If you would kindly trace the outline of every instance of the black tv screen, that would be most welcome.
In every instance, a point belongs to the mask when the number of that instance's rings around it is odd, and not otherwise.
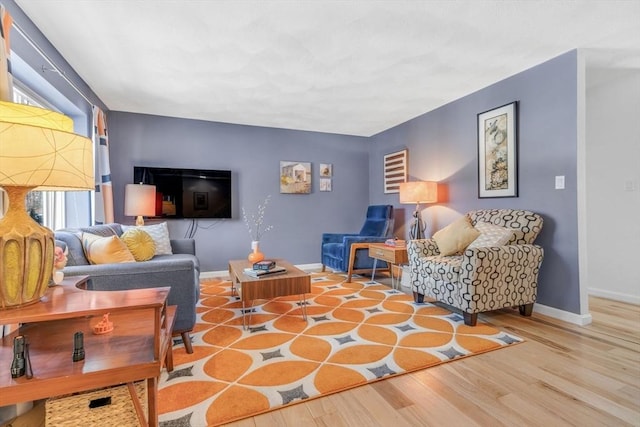
[[[134,183],[156,185],[156,217],[181,219],[186,218],[231,218],[232,212],[232,198],[231,171],[225,170],[211,170],[134,166]]]

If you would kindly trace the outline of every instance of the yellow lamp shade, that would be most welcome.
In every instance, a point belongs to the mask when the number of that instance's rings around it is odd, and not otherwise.
[[[73,133],[73,123],[71,119],[61,114],[36,107],[0,101],[0,187],[18,186],[31,187],[36,190],[89,190],[94,188],[93,161],[92,143],[90,139]]]
[[[437,183],[432,181],[417,181],[413,182],[400,183],[400,203],[406,204],[407,203],[433,203],[437,202]]]

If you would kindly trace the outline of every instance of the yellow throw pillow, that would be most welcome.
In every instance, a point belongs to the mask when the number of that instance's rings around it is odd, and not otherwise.
[[[446,256],[460,253],[465,250],[467,246],[477,238],[481,233],[471,225],[466,215],[465,215],[434,234],[433,239],[435,240],[441,255]]]
[[[136,261],[145,261],[150,259],[155,255],[156,247],[153,239],[147,232],[140,228],[131,228],[123,233],[120,237],[134,257]]]
[[[103,237],[86,232],[82,234],[82,244],[87,258],[91,264],[103,264],[114,263],[135,262],[135,259],[123,241],[116,236]]]

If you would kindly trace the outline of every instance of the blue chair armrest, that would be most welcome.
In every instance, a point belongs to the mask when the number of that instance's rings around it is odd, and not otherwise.
[[[352,244],[359,243],[384,243],[387,238],[386,237],[370,236],[345,236],[343,240],[344,244],[344,259],[347,260],[346,266],[353,262],[350,259],[351,248]],[[372,268],[374,260],[368,257],[368,249],[361,248],[356,250],[356,258],[352,265],[355,270]],[[380,264],[381,268],[386,268],[386,263],[383,262]]]

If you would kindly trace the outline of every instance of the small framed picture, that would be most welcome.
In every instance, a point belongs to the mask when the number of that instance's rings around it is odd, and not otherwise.
[[[320,178],[319,183],[319,190],[322,192],[328,192],[332,191],[332,179],[330,178]]]
[[[332,164],[328,164],[320,163],[320,169],[319,171],[320,177],[332,177]]]
[[[517,101],[479,114],[478,115],[478,198],[507,197],[518,197],[518,191]]]

